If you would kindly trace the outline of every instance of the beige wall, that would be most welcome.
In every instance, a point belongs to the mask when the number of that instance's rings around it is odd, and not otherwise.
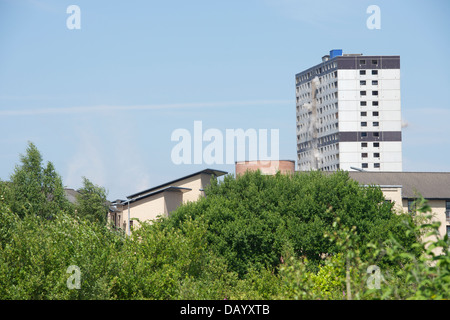
[[[380,187],[386,199],[389,200],[394,203],[394,208],[398,211],[403,211],[404,209],[402,199],[402,188],[400,187]]]
[[[196,175],[170,184],[170,186],[177,187],[188,188],[192,190],[174,191],[164,191],[158,194],[130,203],[130,219],[137,218],[142,221],[147,220],[154,220],[158,215],[167,216],[178,207],[181,203],[194,202],[204,195],[203,189],[210,184],[211,174],[201,173]],[[122,212],[122,221],[120,225],[128,234],[128,206],[124,205]],[[137,227],[138,223],[134,222],[132,227]],[[160,188],[165,188],[169,186],[168,183]],[[156,189],[151,192],[155,192],[161,189]]]
[[[168,216],[171,212],[175,210],[182,204],[183,200],[183,193],[181,192],[164,192],[165,196],[165,214]]]
[[[204,192],[200,190],[210,183],[210,175],[202,173],[183,180],[179,181],[175,183],[171,184],[171,186],[193,189],[183,193],[183,204],[189,201],[192,202],[198,201],[199,197],[204,196]]]
[[[446,216],[445,212],[446,208],[446,200],[428,200],[428,204],[431,208],[432,214],[433,216],[432,221],[438,221],[441,223],[439,228],[439,232],[442,238],[447,232],[447,225],[450,225],[446,220]],[[387,200],[390,200],[395,203],[394,208],[399,211],[408,212],[408,199],[402,199],[401,187],[380,187]],[[433,240],[432,238],[425,238],[424,241]],[[439,249],[434,252],[438,253]]]
[[[211,179],[211,175],[206,174],[202,174],[201,177],[202,189],[203,189],[210,185]],[[205,192],[201,192],[201,196],[205,196]]]
[[[439,228],[439,232],[442,237],[446,234],[446,226],[449,224],[446,222],[446,218],[445,211],[446,201],[444,200],[429,200],[428,204],[430,205],[433,214],[435,215],[433,220],[435,221],[439,221],[441,224]]]
[[[447,232],[447,225],[450,225],[449,224],[446,220],[446,213],[445,215],[446,207],[446,200],[428,200],[428,204],[431,208],[431,211],[433,216],[432,221],[439,221],[440,223],[439,232],[442,238]],[[408,210],[408,199],[403,199],[403,203],[404,211],[407,212]],[[434,240],[431,238],[427,238],[424,240]]]
[[[130,219],[136,218],[140,220],[140,221],[153,220],[159,215],[165,215],[165,203],[164,192],[151,196],[147,197],[143,199],[130,203]],[[126,205],[124,208],[123,214],[125,217],[124,221],[125,227],[126,232],[128,232],[128,208]],[[138,221],[133,222],[133,227],[138,227]]]
[[[123,214],[122,210],[123,210],[121,205],[117,205],[116,207],[117,211],[115,212],[110,212],[108,215],[108,222],[112,223],[116,226],[114,227],[122,228],[123,226]]]
[[[266,161],[246,161],[236,162],[235,166],[235,170],[236,176],[242,175],[247,171],[255,171],[260,170],[261,174],[268,175],[275,175],[279,171],[284,174],[294,174],[295,170],[295,161],[283,160],[268,160]]]
[[[445,209],[446,211],[446,200],[428,200],[428,204],[431,208],[433,216],[433,221],[439,221],[441,224],[439,230],[440,233],[443,237],[446,233],[446,226],[450,224],[446,220]],[[395,203],[394,208],[400,210],[404,212],[408,212],[408,199],[402,199],[401,187],[380,187],[386,199],[390,200]]]

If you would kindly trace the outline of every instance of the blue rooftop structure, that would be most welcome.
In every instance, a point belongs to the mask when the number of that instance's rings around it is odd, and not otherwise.
[[[343,49],[342,51],[342,49],[332,49],[334,50],[330,50],[330,59],[332,59],[337,56],[342,56]]]

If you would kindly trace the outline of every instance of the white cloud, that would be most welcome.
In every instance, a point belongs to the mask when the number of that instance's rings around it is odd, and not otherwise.
[[[63,115],[72,114],[101,113],[108,113],[124,111],[139,111],[163,109],[166,110],[170,109],[191,108],[225,107],[236,106],[256,106],[272,104],[291,104],[295,103],[294,100],[248,100],[246,101],[241,101],[194,103],[178,103],[170,104],[148,105],[112,106],[114,105],[83,106],[71,107],[47,108],[19,109],[0,110],[0,116],[24,116],[47,115],[55,115],[59,114]]]

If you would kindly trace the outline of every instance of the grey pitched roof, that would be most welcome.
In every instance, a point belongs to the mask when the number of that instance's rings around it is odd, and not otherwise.
[[[223,175],[227,174],[227,172],[219,170],[209,169],[205,169],[194,173],[165,183],[139,192],[135,193],[126,197],[129,199],[143,196],[147,194],[155,191],[164,187],[169,186],[174,183],[191,177],[202,173],[213,175],[219,177]]]
[[[402,186],[402,198],[415,198],[419,192],[425,199],[450,199],[450,172],[363,172],[349,171],[349,176],[363,185],[377,185],[384,186],[391,185]]]
[[[124,204],[130,202],[130,203],[141,200],[148,197],[164,192],[181,192],[183,193],[192,190],[191,188],[177,187],[173,186],[169,186],[164,188],[158,189],[156,191],[148,193],[146,193],[143,195],[127,200],[125,200],[121,203]]]
[[[64,190],[65,192],[65,196],[69,201],[70,202],[74,204],[78,201],[77,200],[76,198],[79,193],[79,192],[73,189],[69,188],[65,188]]]

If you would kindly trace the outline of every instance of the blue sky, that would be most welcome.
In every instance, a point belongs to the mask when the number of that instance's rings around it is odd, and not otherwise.
[[[234,165],[175,165],[171,159],[171,150],[177,143],[170,140],[173,130],[184,128],[192,132],[194,120],[202,120],[203,128],[232,129],[279,129],[281,159],[296,159],[295,120],[295,74],[321,61],[321,57],[332,49],[343,49],[344,53],[362,53],[366,55],[401,55],[402,118],[407,125],[403,130],[403,171],[450,171],[450,104],[447,96],[450,86],[449,60],[450,48],[450,1],[362,1],[244,0],[164,1],[0,0],[0,180],[8,179],[29,141],[35,143],[46,161],[52,161],[67,187],[79,188],[82,175],[107,189],[112,200],[208,167],[234,172]],[[381,30],[370,30],[366,27],[367,7],[373,4],[381,8]],[[68,30],[66,8],[73,3],[81,8],[81,30]]]

